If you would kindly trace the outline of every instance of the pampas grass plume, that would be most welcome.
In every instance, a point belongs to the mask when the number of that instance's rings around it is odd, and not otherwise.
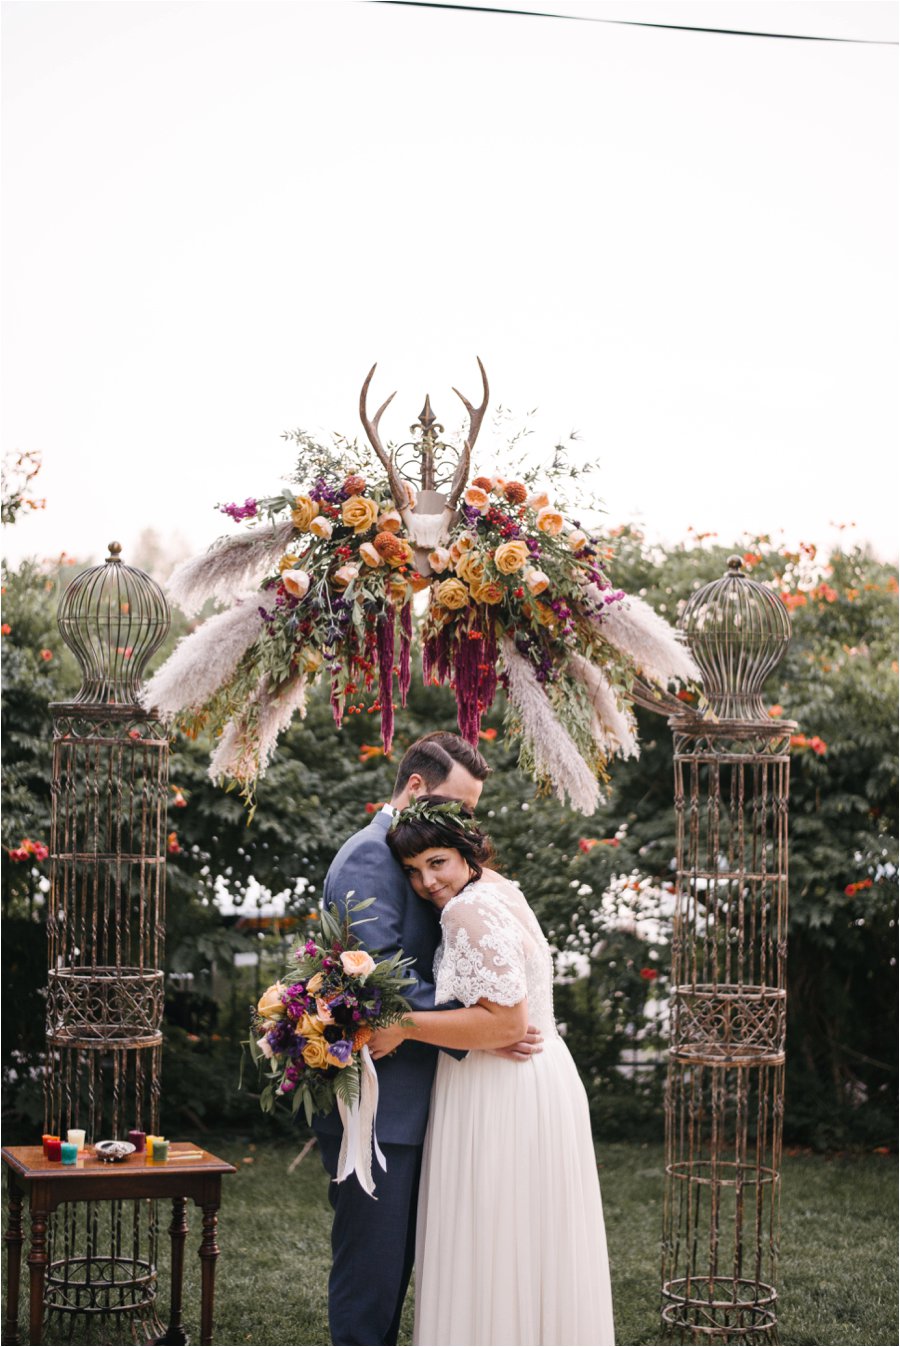
[[[249,599],[224,612],[207,619],[193,632],[181,638],[170,656],[143,688],[140,699],[146,709],[153,710],[164,720],[170,721],[179,713],[186,710],[198,710],[230,679],[242,657],[258,638],[263,624],[256,602]]]
[[[596,778],[582,757],[568,732],[558,719],[530,664],[516,649],[511,637],[503,636],[502,653],[508,681],[508,696],[521,718],[523,736],[531,748],[538,773],[549,779],[560,802],[564,804],[568,795],[572,807],[589,816],[594,813],[601,798]]]

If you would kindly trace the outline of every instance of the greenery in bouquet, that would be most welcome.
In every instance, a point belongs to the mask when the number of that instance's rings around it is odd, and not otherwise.
[[[343,919],[333,906],[322,911],[320,936],[310,936],[293,954],[288,974],[265,991],[252,1014],[251,1037],[247,1046],[264,1082],[259,1101],[263,1110],[271,1113],[280,1101],[289,1101],[294,1114],[302,1105],[308,1123],[316,1112],[329,1113],[339,1099],[350,1107],[360,1098],[360,1057],[375,1030],[401,1020],[410,1008],[402,993],[414,980],[407,971],[412,961],[398,953],[382,961],[361,946],[351,927],[360,924],[355,918],[375,901],[373,897],[356,903],[348,901]]]

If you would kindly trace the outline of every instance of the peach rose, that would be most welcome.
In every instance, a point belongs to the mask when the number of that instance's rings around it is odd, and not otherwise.
[[[514,505],[519,505],[524,504],[527,499],[528,494],[527,489],[523,484],[515,481],[508,481],[505,486],[503,494],[508,502]]]
[[[342,489],[346,492],[348,496],[360,496],[365,492],[366,486],[366,480],[360,473],[354,473],[349,475],[344,481]]]
[[[538,595],[546,590],[550,583],[549,577],[542,571],[536,568],[531,568],[525,572],[524,578],[525,583],[532,595]]]
[[[468,604],[470,596],[467,586],[459,580],[451,578],[442,582],[438,587],[436,593],[436,599],[439,604],[448,609],[454,610],[462,608]]]
[[[316,515],[311,521],[309,525],[309,531],[317,537],[327,540],[332,537],[333,529],[332,521],[323,515]]]
[[[494,561],[497,568],[502,574],[512,574],[522,569],[530,556],[525,542],[519,539],[505,542],[498,546],[494,555]]]
[[[536,523],[538,530],[556,537],[562,531],[564,524],[563,517],[560,512],[547,505],[538,510]]]
[[[334,1023],[334,1019],[327,1002],[323,998],[316,997],[316,1018],[324,1025],[329,1025]]]
[[[451,555],[449,550],[443,547],[438,547],[428,554],[428,561],[433,572],[437,573],[441,573],[447,569],[451,562]]]
[[[344,972],[350,976],[355,976],[363,978],[369,975],[375,968],[375,961],[367,951],[361,950],[343,951],[340,957],[340,961]]]
[[[303,599],[310,588],[311,578],[309,574],[302,570],[291,570],[283,572],[282,582],[286,591],[296,599]]]
[[[475,547],[478,538],[470,531],[467,530],[460,533],[456,538],[455,543],[461,553],[468,551]]]
[[[579,552],[587,545],[588,539],[586,534],[580,530],[574,530],[567,535],[567,541],[573,552]]]
[[[491,491],[496,495],[503,495],[505,490],[506,480],[499,476],[495,475],[491,480]]]
[[[257,1012],[261,1017],[278,1019],[282,1017],[284,1010],[281,998],[286,989],[286,985],[279,981],[267,988],[257,1003]]]
[[[481,555],[475,552],[465,552],[456,563],[455,568],[458,576],[471,586],[480,584],[484,581],[485,563]]]
[[[301,1036],[308,1038],[316,1038],[322,1035],[324,1027],[317,1018],[305,1013],[302,1017],[297,1026],[296,1033]]]
[[[477,510],[482,514],[486,513],[490,504],[488,493],[483,488],[473,485],[466,489],[463,497],[465,504]]]
[[[352,563],[347,563],[336,570],[332,576],[332,580],[335,586],[340,589],[344,589],[348,587],[350,583],[358,577],[359,573],[359,567]]]
[[[527,498],[526,504],[532,509],[536,511],[545,508],[549,505],[549,498],[546,492],[541,492],[533,494]]]
[[[324,973],[318,972],[307,982],[306,987],[308,993],[314,996],[320,989],[324,980]]]
[[[365,564],[371,567],[377,567],[384,564],[384,560],[378,550],[372,542],[365,542],[360,545],[359,554]]]
[[[402,520],[398,511],[393,508],[382,513],[378,518],[377,523],[377,527],[379,531],[385,531],[393,533],[397,533],[402,527]]]
[[[535,615],[540,623],[549,627],[554,627],[558,621],[557,617],[552,608],[546,602],[536,602],[534,606],[535,608]]]
[[[324,1068],[328,1063],[329,1054],[327,1041],[322,1037],[314,1037],[308,1042],[302,1052],[303,1059],[307,1066],[316,1069]]]
[[[473,588],[472,597],[478,603],[493,605],[498,604],[503,600],[504,590],[502,585],[495,581],[487,581]]]
[[[318,502],[305,495],[300,495],[295,498],[294,506],[291,516],[292,522],[298,531],[305,532],[309,531],[312,521],[318,514]]]
[[[274,1053],[266,1035],[257,1040],[257,1046],[266,1059],[272,1059]]]
[[[296,555],[289,555],[283,555],[278,564],[279,572],[283,573],[285,570],[293,568],[296,564],[298,559]]]
[[[347,526],[353,528],[356,533],[365,532],[374,524],[378,515],[378,506],[374,500],[360,495],[354,495],[345,500],[341,507],[341,514],[342,522]]]

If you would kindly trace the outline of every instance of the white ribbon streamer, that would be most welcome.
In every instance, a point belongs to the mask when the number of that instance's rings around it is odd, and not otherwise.
[[[336,1104],[344,1128],[336,1176],[336,1182],[342,1182],[354,1173],[364,1191],[374,1199],[374,1185],[371,1159],[373,1151],[383,1171],[387,1171],[386,1160],[378,1144],[375,1128],[379,1088],[377,1075],[368,1047],[363,1047],[360,1056],[360,1086],[359,1099],[350,1108],[339,1097]]]

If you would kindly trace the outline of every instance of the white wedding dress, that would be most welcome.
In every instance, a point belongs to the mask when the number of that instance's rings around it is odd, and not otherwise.
[[[553,1022],[552,960],[548,944],[519,887],[491,873],[463,889],[441,910],[442,942],[435,959],[436,1002],[454,999],[471,1006],[482,997],[507,1006],[528,998],[528,1021],[544,1034],[543,1051],[522,1063],[474,1050],[462,1060],[440,1053],[424,1149],[417,1226],[415,1343],[435,1347],[524,1347],[529,1344],[606,1347],[614,1343],[614,1324],[602,1206],[586,1096],[573,1061]]]

